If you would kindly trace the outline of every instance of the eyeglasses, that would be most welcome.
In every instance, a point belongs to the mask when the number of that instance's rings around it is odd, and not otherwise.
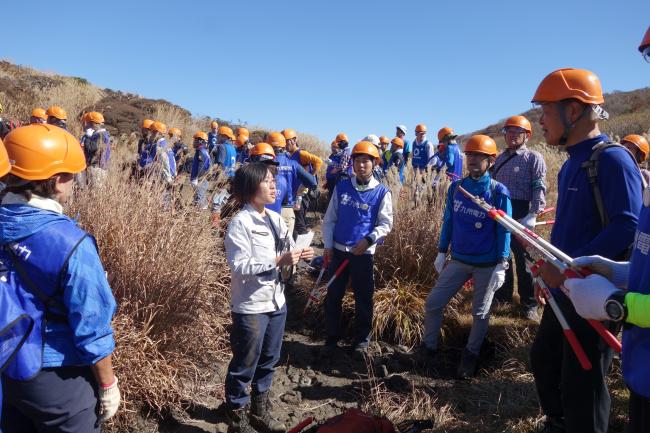
[[[523,134],[527,132],[525,129],[519,127],[513,126],[510,126],[502,128],[502,132],[503,134],[514,135],[518,135]]]

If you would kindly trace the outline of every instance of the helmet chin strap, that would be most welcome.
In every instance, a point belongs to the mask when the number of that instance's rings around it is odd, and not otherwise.
[[[560,118],[564,126],[564,130],[562,135],[559,141],[559,146],[565,146],[568,140],[569,135],[572,129],[574,128],[578,121],[588,113],[588,107],[590,106],[585,106],[582,112],[574,122],[569,122],[566,116],[566,105],[560,101],[559,106],[559,110]]]

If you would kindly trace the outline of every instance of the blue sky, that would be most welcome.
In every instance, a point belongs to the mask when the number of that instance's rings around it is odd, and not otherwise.
[[[99,86],[170,100],[197,114],[244,121],[274,129],[295,128],[329,141],[341,130],[354,141],[369,133],[393,136],[396,123],[407,124],[410,138],[415,124],[425,122],[433,132],[446,124],[464,134],[511,115],[527,110],[536,86],[549,71],[567,66],[591,69],[599,75],[606,91],[634,89],[650,85],[650,69],[636,49],[650,22],[650,1],[548,0],[543,2],[507,1],[338,1],[162,1],[113,0],[101,3],[75,1],[37,1],[4,4],[3,40],[0,57],[42,70],[83,77]]]

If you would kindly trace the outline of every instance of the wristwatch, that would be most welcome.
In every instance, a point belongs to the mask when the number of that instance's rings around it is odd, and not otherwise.
[[[628,312],[624,300],[625,294],[621,291],[612,295],[605,303],[605,311],[610,320],[616,322],[620,322],[625,320]]]

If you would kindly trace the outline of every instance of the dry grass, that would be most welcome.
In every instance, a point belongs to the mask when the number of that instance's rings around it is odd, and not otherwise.
[[[71,215],[76,215],[82,227],[96,237],[100,253],[119,307],[114,323],[117,346],[114,360],[125,402],[124,408],[113,423],[114,431],[126,431],[141,411],[158,416],[180,408],[184,402],[194,401],[217,390],[207,386],[213,374],[214,362],[228,358],[227,327],[229,323],[229,273],[219,244],[211,232],[206,216],[180,204],[167,211],[162,204],[163,187],[155,182],[132,182],[121,170],[111,169],[106,184],[91,191],[78,190],[69,210]]]

